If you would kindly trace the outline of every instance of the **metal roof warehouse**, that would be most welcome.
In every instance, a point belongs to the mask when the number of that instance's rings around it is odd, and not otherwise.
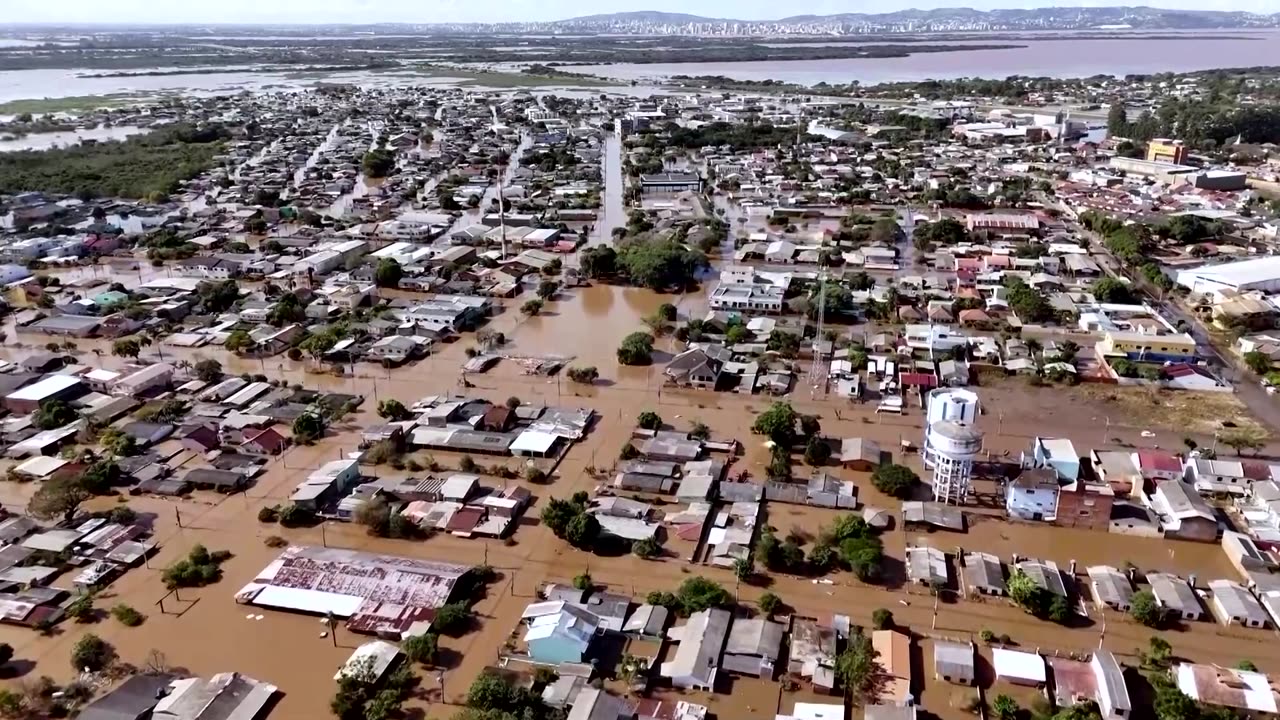
[[[458,579],[470,569],[466,566],[331,548],[293,546],[287,549],[235,595],[237,602],[279,609],[318,614],[330,613],[346,619],[348,629],[358,632],[393,636],[398,639],[426,631],[438,608],[448,603]]]

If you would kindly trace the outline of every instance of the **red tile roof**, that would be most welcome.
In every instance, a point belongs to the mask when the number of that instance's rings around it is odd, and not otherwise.
[[[1154,470],[1168,472],[1182,472],[1182,464],[1178,457],[1171,453],[1150,449],[1139,449],[1137,452],[1139,467],[1144,470]]]

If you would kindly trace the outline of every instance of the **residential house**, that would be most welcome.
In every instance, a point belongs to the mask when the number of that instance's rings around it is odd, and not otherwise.
[[[783,636],[786,628],[781,624],[762,617],[745,620],[741,619],[734,622],[728,637],[721,666],[727,671],[763,678],[772,679],[777,661],[781,653]]]
[[[1080,478],[1080,457],[1071,441],[1064,438],[1043,438],[1037,437],[1033,439],[1032,458],[1035,467],[1053,469],[1059,479],[1072,483]]]
[[[974,643],[964,643],[938,639],[933,639],[935,677],[940,680],[961,685],[974,686],[977,678]]]
[[[563,602],[546,602],[532,604],[526,610],[523,617],[529,623],[524,638],[530,658],[535,662],[553,664],[568,662],[582,662],[601,626],[599,617],[586,609]]]
[[[1158,482],[1149,503],[1152,510],[1157,514],[1166,537],[1205,542],[1215,542],[1219,536],[1219,525],[1213,510],[1189,485],[1178,480]]]
[[[1204,612],[1196,592],[1181,578],[1175,575],[1163,573],[1148,573],[1146,578],[1157,603],[1161,608],[1183,620],[1201,620],[1204,616]]]
[[[714,390],[720,378],[724,365],[732,359],[732,353],[724,347],[713,345],[696,345],[675,356],[663,371],[670,382],[683,386]]]
[[[876,661],[882,668],[882,678],[878,685],[878,703],[887,705],[906,706],[913,704],[912,685],[911,641],[909,636],[895,630],[876,630],[871,633],[872,645],[876,653]]]
[[[1254,595],[1242,585],[1231,580],[1219,579],[1208,582],[1210,604],[1218,618],[1225,625],[1237,624],[1245,627],[1260,628],[1267,627],[1270,623],[1269,615]]]
[[[1028,521],[1053,521],[1057,518],[1060,489],[1056,472],[1051,468],[1035,468],[1022,471],[1017,477],[1009,481],[1006,488],[1005,505],[1006,511],[1010,517]]]
[[[1206,664],[1184,663],[1178,664],[1174,671],[1174,676],[1178,689],[1194,701],[1211,707],[1228,709],[1228,714],[1236,714],[1246,717],[1269,717],[1280,713],[1280,692],[1273,681],[1264,673]]]
[[[661,665],[660,674],[669,679],[674,686],[687,689],[713,690],[722,652],[725,645],[732,616],[727,610],[713,608],[693,613],[685,624],[668,630],[668,638],[678,644],[672,659]]]

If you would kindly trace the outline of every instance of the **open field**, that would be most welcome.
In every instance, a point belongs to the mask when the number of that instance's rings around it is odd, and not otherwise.
[[[36,98],[16,100],[0,103],[0,114],[17,114],[75,113],[122,106],[145,99],[146,96],[130,93],[115,93],[117,94],[81,96],[54,98]]]

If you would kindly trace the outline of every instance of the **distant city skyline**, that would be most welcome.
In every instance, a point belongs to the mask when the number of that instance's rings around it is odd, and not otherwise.
[[[938,0],[898,0],[853,5],[845,0],[802,0],[781,5],[774,0],[704,0],[694,3],[671,0],[655,0],[641,4],[634,0],[602,0],[587,4],[569,0],[221,0],[214,3],[160,3],[155,0],[1,0],[0,23],[25,23],[96,24],[100,23],[291,24],[432,23],[541,22],[560,20],[590,14],[603,14],[644,10],[749,20],[773,20],[788,16],[894,12],[898,10],[967,7],[981,10],[1044,7],[1093,7],[1129,4],[1120,2],[1072,1],[1027,3],[1014,0],[974,0],[969,2]],[[1159,0],[1140,4],[1164,9],[1238,11],[1261,13],[1280,13],[1280,0],[1227,0],[1207,5],[1203,0]]]

